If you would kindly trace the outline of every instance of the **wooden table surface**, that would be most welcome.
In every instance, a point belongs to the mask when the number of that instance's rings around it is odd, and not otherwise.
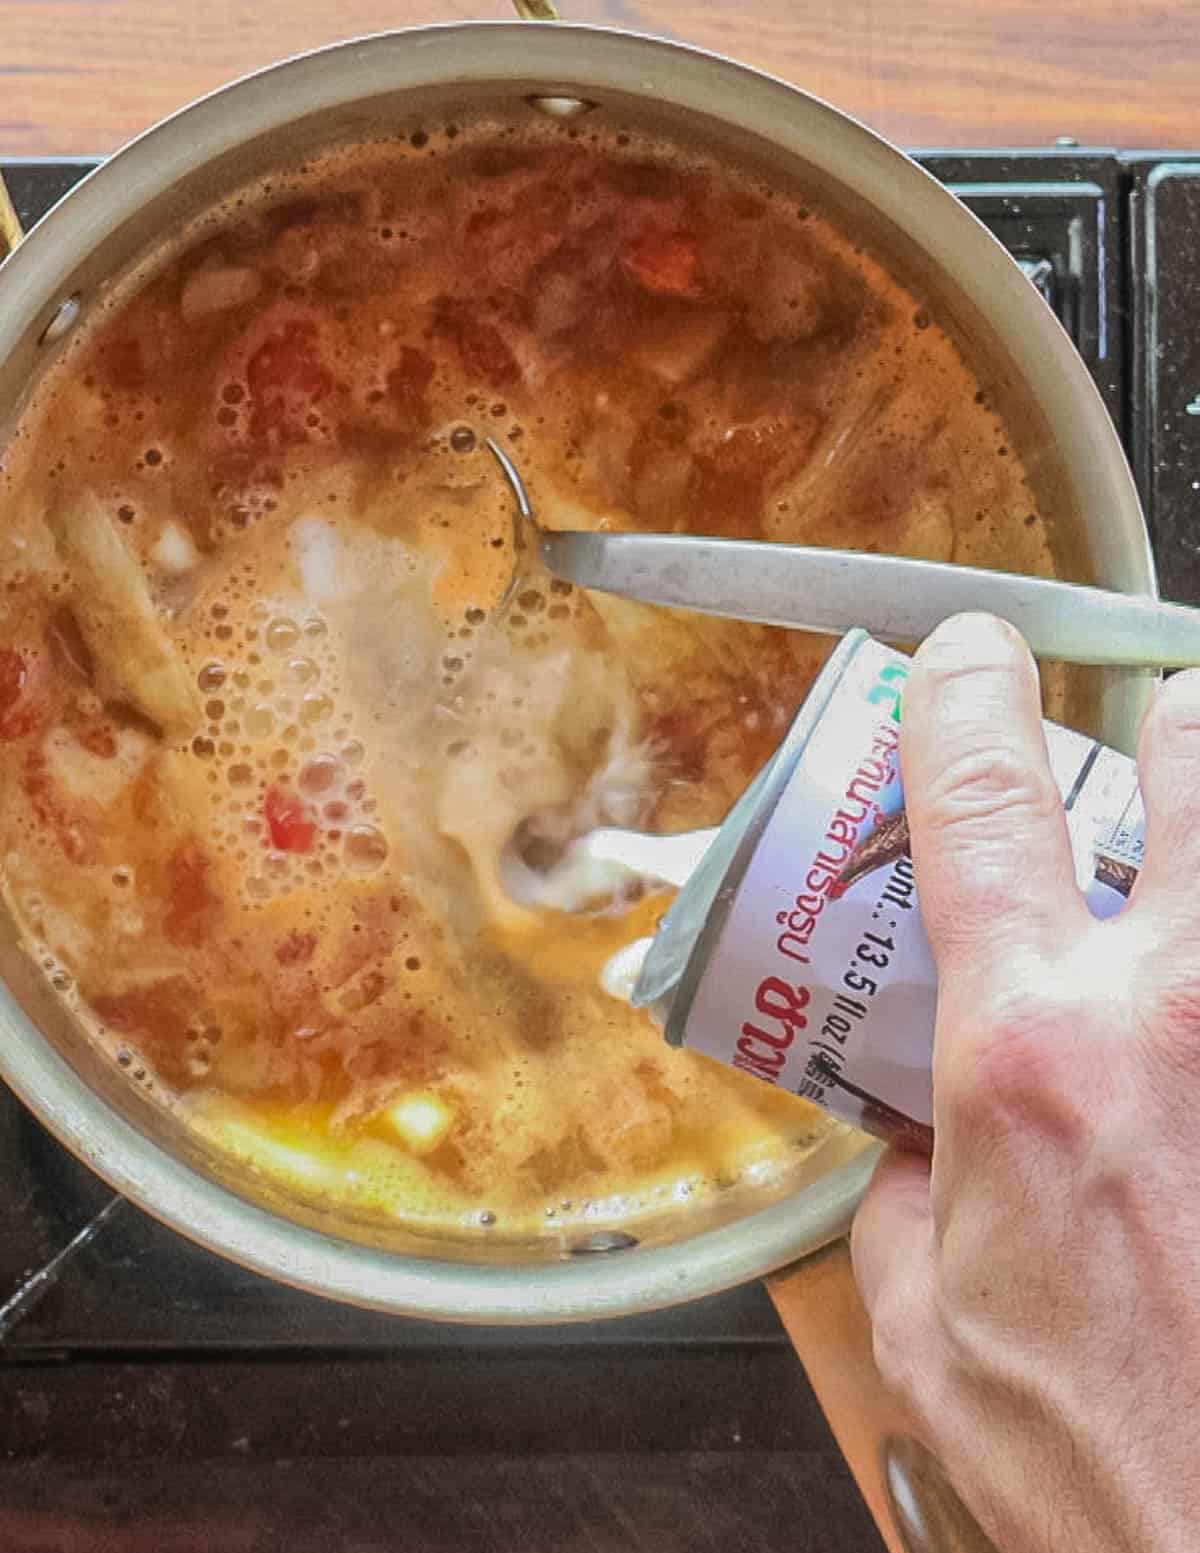
[[[1200,49],[1190,0],[894,0],[560,0],[571,20],[617,25],[694,42],[776,72],[854,112],[883,133],[904,145],[1039,145],[1069,134],[1083,143],[1180,148],[1200,145]],[[349,36],[412,24],[512,15],[500,0],[194,0],[0,0],[0,156],[105,152],[202,92],[280,57]]]

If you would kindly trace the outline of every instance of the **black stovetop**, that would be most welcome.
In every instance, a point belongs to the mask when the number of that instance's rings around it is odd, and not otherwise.
[[[421,1389],[419,1448],[428,1453],[505,1450],[816,1451],[825,1474],[840,1472],[798,1367],[783,1363],[785,1339],[763,1290],[754,1286],[680,1310],[618,1323],[529,1334],[446,1328],[349,1310],[272,1284],[202,1253],[126,1204],[0,1349],[1,1356],[23,1368],[57,1358],[100,1363],[109,1391],[121,1375],[149,1446],[157,1428],[199,1435],[236,1428],[251,1391],[271,1392],[265,1358],[301,1357],[306,1403],[295,1393],[267,1430],[282,1454],[295,1454],[306,1406],[352,1455],[375,1451],[386,1426],[378,1398],[396,1384]],[[1200,274],[1200,154],[1123,154],[1060,146],[1029,152],[919,152],[917,158],[957,193],[1009,247],[1067,327],[1125,440],[1145,504],[1165,596],[1200,603]],[[0,1090],[0,1302],[102,1206],[108,1192],[43,1132],[8,1093]],[[0,1455],[80,1454],[99,1400],[86,1381],[39,1388],[33,1405],[0,1410]],[[22,220],[29,224],[94,164],[78,160],[0,162]],[[226,1361],[185,1404],[154,1399],[164,1371],[144,1361],[193,1362],[220,1354]],[[555,1406],[514,1412],[505,1402],[525,1383],[554,1386]],[[339,1355],[379,1360],[375,1384],[350,1386]],[[837,1512],[851,1546],[866,1546],[862,1513],[845,1502]]]

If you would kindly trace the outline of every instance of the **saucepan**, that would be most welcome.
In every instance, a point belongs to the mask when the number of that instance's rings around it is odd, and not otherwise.
[[[840,111],[782,82],[708,53],[620,31],[516,21],[446,25],[365,38],[284,62],[211,95],[160,124],[108,160],[17,244],[0,272],[0,431],[12,421],[40,374],[120,273],[233,187],[329,144],[493,104],[523,104],[529,112],[607,112],[701,140],[738,158],[799,177],[949,321],[1035,467],[1040,499],[1075,548],[1079,578],[1129,592],[1155,593],[1153,564],[1137,495],[1113,426],[1070,340],[1014,262],[974,217],[916,164]],[[885,1491],[871,1459],[889,1405],[876,1388],[862,1317],[849,1299],[843,1235],[876,1161],[875,1145],[848,1133],[834,1134],[783,1183],[731,1190],[709,1205],[679,1203],[639,1230],[639,1241],[500,1243],[492,1235],[450,1246],[409,1232],[342,1223],[213,1157],[82,1042],[19,948],[12,923],[0,923],[0,1074],[58,1138],[121,1193],[186,1236],[258,1272],[323,1295],[403,1315],[472,1323],[531,1324],[582,1321],[648,1311],[767,1276],[879,1517]],[[1106,743],[1130,748],[1152,680],[1142,672],[1097,673],[1087,716]],[[855,1359],[832,1377],[822,1356],[836,1351]]]

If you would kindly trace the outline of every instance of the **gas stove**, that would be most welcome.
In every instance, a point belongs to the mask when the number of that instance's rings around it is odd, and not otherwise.
[[[115,1462],[187,1449],[243,1463],[311,1455],[341,1459],[397,1452],[426,1461],[462,1458],[520,1459],[530,1492],[563,1495],[563,1479],[536,1485],[531,1460],[570,1454],[593,1463],[575,1487],[594,1496],[620,1487],[619,1460],[657,1452],[661,1503],[678,1503],[679,1516],[721,1513],[731,1546],[836,1549],[878,1545],[762,1287],[754,1286],[670,1312],[597,1326],[529,1333],[441,1327],[348,1309],[287,1289],[225,1264],[125,1204],[65,1266],[59,1279],[0,1346],[16,1385],[16,1405],[0,1408],[0,1457]],[[1200,154],[1130,154],[1060,145],[1046,150],[915,153],[1008,247],[1067,328],[1125,441],[1145,505],[1165,596],[1200,604],[1200,278],[1194,258],[1200,235]],[[48,1136],[6,1092],[0,1091],[0,1303],[90,1220],[111,1194]],[[28,226],[95,163],[81,160],[0,162],[20,216]],[[755,1483],[775,1472],[776,1513],[762,1517]],[[521,1545],[563,1546],[563,1525]],[[421,1399],[397,1428],[397,1394]],[[784,1484],[804,1476],[796,1504]],[[183,1387],[176,1378],[191,1365],[195,1384]],[[689,1463],[672,1479],[667,1461]],[[502,1472],[487,1492],[503,1492]]]

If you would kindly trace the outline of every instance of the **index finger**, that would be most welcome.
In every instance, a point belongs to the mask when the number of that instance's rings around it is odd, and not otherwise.
[[[1023,951],[1050,952],[1073,941],[1087,917],[1079,891],[1061,796],[1052,776],[1042,724],[1037,672],[1031,655],[1015,629],[988,615],[961,615],[942,624],[919,649],[905,690],[901,728],[901,762],[922,914],[941,978],[982,973]]]

